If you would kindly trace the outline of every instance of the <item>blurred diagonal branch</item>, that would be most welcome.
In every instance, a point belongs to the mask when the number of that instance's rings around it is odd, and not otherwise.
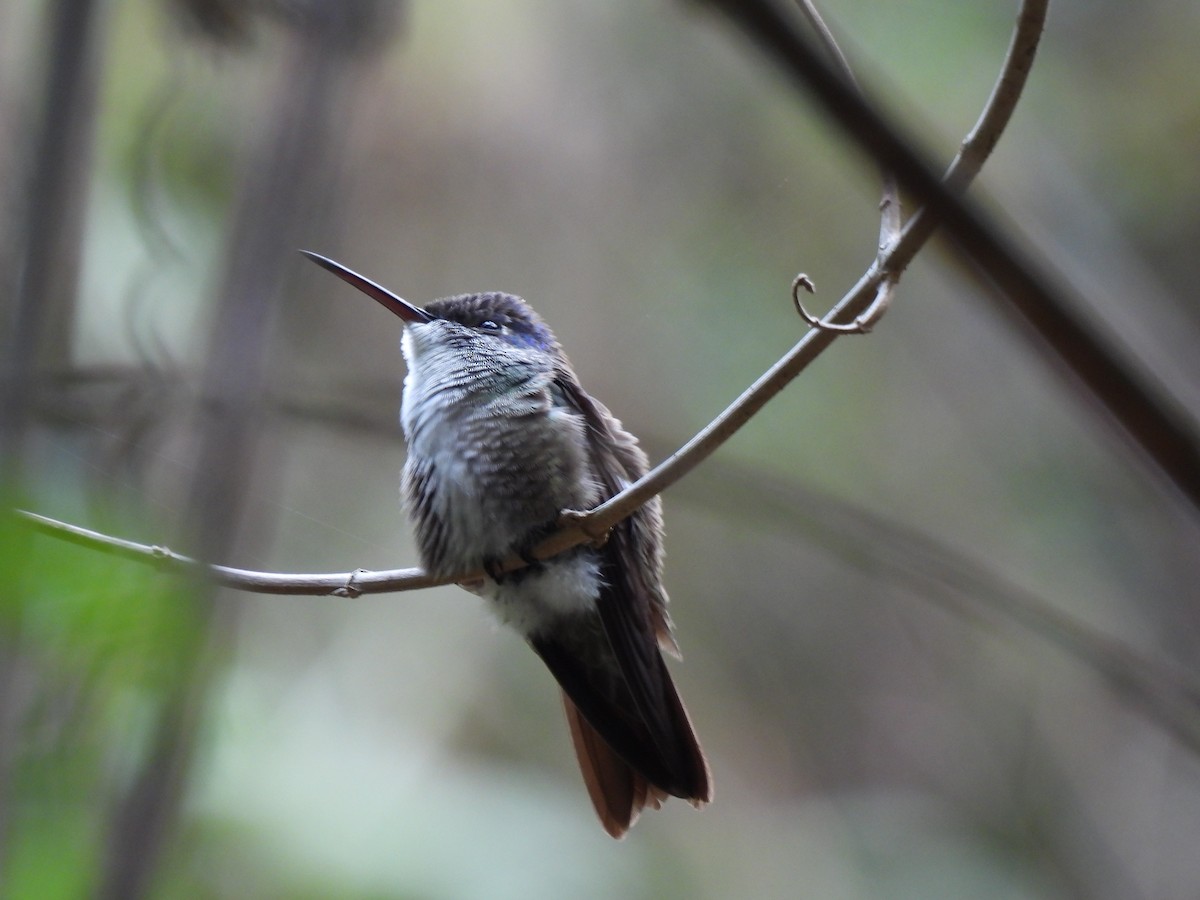
[[[1036,636],[1100,676],[1115,694],[1164,728],[1191,751],[1200,755],[1200,685],[1195,676],[1056,608],[1047,599],[1019,585],[988,562],[964,552],[912,526],[843,499],[801,485],[773,480],[733,464],[719,463],[719,473],[711,480],[717,490],[738,497],[740,508],[757,510],[803,531],[810,541],[820,544],[858,570],[871,573],[885,584],[907,584],[918,599],[940,605],[961,616]]]
[[[913,145],[870,104],[864,101],[822,56],[777,0],[706,0],[746,34],[762,52],[780,66],[793,83],[812,94],[826,112],[866,154],[893,168],[903,187],[915,194],[928,209],[927,216],[944,226],[951,243],[971,261],[1006,310],[1016,314],[1028,327],[1026,333],[1037,338],[1035,345],[1086,394],[1142,461],[1150,463],[1193,508],[1200,508],[1200,440],[1196,426],[1169,391],[1133,361],[1133,354],[1114,335],[1102,333],[1079,314],[1082,304],[1007,239],[974,204],[960,196],[961,182],[944,183]],[[1040,32],[1048,0],[1024,2],[1017,20],[1017,34],[1032,27]],[[1024,67],[1031,62],[1037,39],[1032,34],[1021,49],[1012,44]],[[972,152],[985,154],[989,146],[981,140]],[[922,229],[933,227],[918,219]]]

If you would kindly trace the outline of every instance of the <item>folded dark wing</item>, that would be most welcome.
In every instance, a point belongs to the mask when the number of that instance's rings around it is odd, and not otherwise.
[[[535,646],[580,711],[604,738],[654,785],[671,794],[702,804],[711,798],[711,784],[707,764],[661,654],[660,647],[675,651],[661,583],[662,554],[660,505],[657,498],[615,527],[600,552],[604,586],[596,607],[620,676],[617,684],[597,692],[595,673],[570,672],[571,661],[547,659],[547,653]],[[646,459],[633,437],[566,372],[556,380],[557,394],[585,418],[593,465],[606,499],[645,473]]]

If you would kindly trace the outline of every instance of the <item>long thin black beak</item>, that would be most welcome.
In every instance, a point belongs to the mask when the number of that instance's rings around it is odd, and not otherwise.
[[[406,322],[421,323],[431,321],[435,318],[422,308],[413,305],[383,287],[335,261],[311,251],[299,250],[302,254],[312,261],[331,272],[369,296]]]

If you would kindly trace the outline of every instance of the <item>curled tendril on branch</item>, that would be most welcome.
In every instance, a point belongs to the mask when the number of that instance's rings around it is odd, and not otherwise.
[[[801,288],[811,294],[815,294],[815,285],[807,274],[799,273],[793,281],[791,288],[791,295],[795,309],[802,319],[813,328],[840,334],[867,334],[882,315],[883,309],[879,298],[885,295],[881,290],[876,300],[865,313],[857,317],[850,323],[838,323],[821,319],[808,311],[801,298]]]
[[[799,288],[803,287],[810,293],[816,293],[811,280],[801,273],[792,284],[793,303],[799,315],[813,328],[832,334],[867,334],[880,321],[890,306],[898,276],[889,274],[879,281],[874,298],[869,307],[850,322],[843,323],[817,317],[808,312],[799,296]],[[886,163],[881,165],[883,189],[879,207],[881,214],[877,266],[885,261],[887,252],[898,240],[903,225],[897,179]],[[832,31],[824,21],[812,0],[797,0],[797,7],[807,21],[832,65],[840,72],[860,97],[865,97],[849,63]]]

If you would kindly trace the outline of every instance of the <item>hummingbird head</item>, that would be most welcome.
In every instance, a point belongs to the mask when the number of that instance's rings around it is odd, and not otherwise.
[[[415,306],[378,284],[328,258],[302,249],[304,255],[376,300],[404,322],[405,330],[402,346],[411,371],[431,367],[448,373],[452,371],[480,373],[486,370],[506,381],[517,381],[545,374],[566,363],[560,345],[541,317],[521,297],[501,292],[490,292],[452,296],[433,301],[424,307]]]
[[[553,354],[558,353],[558,344],[549,328],[535,311],[520,297],[502,291],[459,295],[435,300],[425,307],[424,312],[433,318],[424,324],[446,323],[439,329],[456,343],[472,346],[505,345],[514,349]]]

